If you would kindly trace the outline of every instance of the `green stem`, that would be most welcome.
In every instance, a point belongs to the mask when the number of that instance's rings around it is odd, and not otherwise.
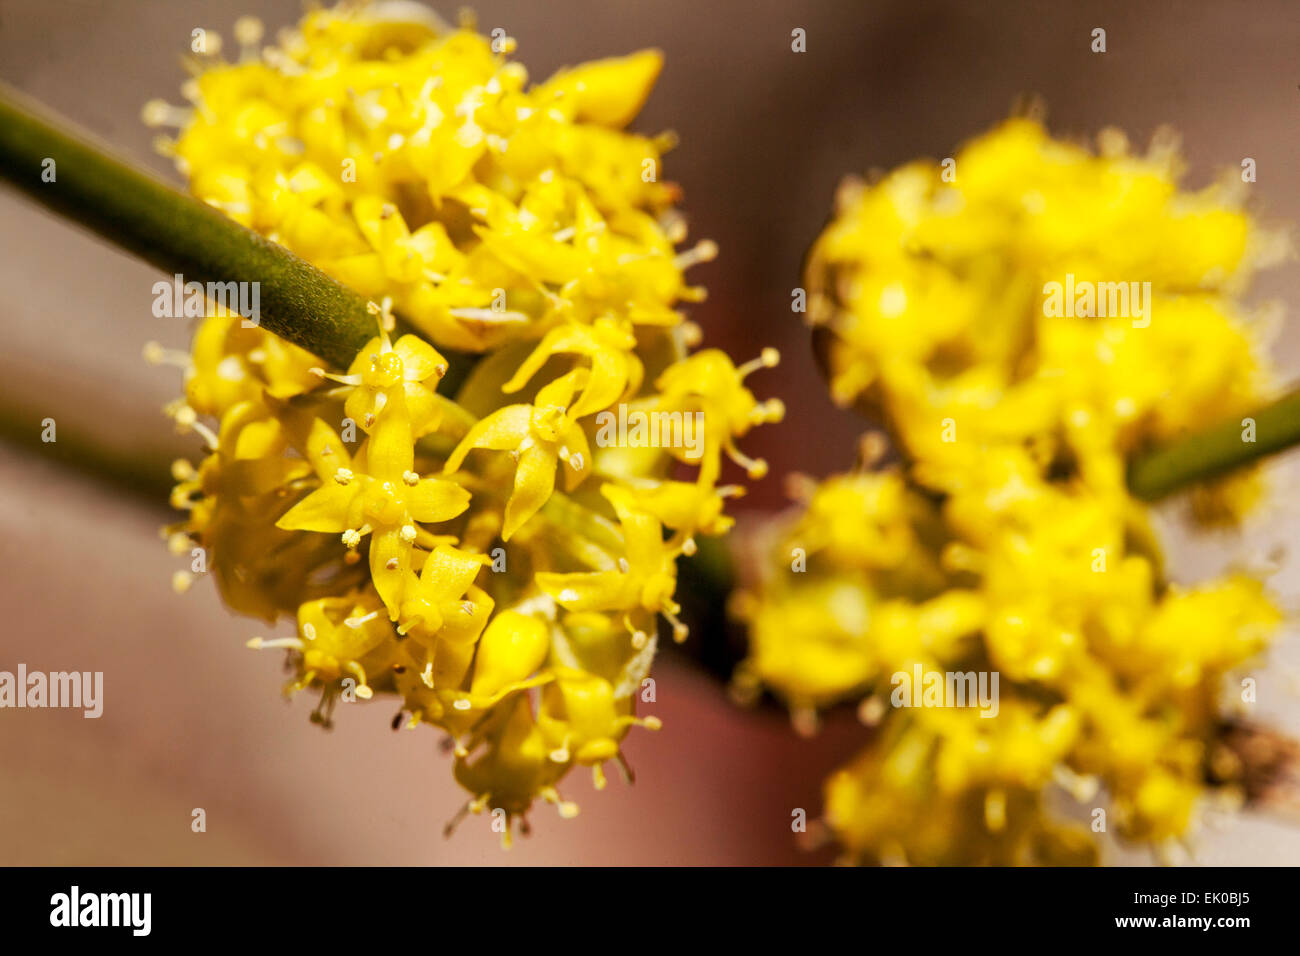
[[[277,244],[240,225],[217,210],[166,185],[149,174],[113,157],[107,150],[65,130],[64,121],[48,119],[6,87],[0,86],[0,176],[45,206],[90,228],[101,236],[169,273],[181,273],[186,281],[206,282],[258,281],[261,324],[270,331],[306,349],[335,366],[345,368],[360,349],[376,334],[376,319],[368,312],[366,300]]]
[[[1146,500],[1154,500],[1195,483],[1216,478],[1236,468],[1300,443],[1300,390],[1295,390],[1248,415],[1234,416],[1205,430],[1188,435],[1134,458],[1130,465],[1128,481],[1133,495]],[[1249,420],[1254,422],[1253,436],[1248,428]]]

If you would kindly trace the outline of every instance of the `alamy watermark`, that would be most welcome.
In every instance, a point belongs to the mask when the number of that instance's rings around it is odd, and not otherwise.
[[[1073,273],[1066,273],[1065,282],[1048,281],[1043,287],[1043,315],[1050,317],[1130,317],[1134,328],[1147,328],[1151,320],[1151,282],[1108,282],[1076,281]]]
[[[134,936],[148,936],[151,931],[151,892],[114,893],[82,893],[78,885],[73,885],[68,893],[57,893],[51,896],[50,925],[54,927],[131,927]]]
[[[895,672],[890,682],[894,688],[890,699],[894,707],[979,707],[982,719],[996,717],[999,711],[999,671],[946,672],[926,669],[918,662],[910,674],[905,671]]]
[[[174,274],[171,282],[160,280],[151,287],[154,297],[152,311],[154,316],[176,318],[238,315],[242,317],[241,325],[245,328],[257,328],[260,323],[260,285],[259,281],[245,282],[186,282],[182,274]]]
[[[59,708],[82,709],[84,718],[93,719],[103,716],[103,672],[28,672],[26,665],[20,662],[16,673],[0,670],[0,708]]]
[[[705,416],[703,412],[629,410],[627,404],[621,402],[617,407],[617,413],[608,410],[598,413],[595,418],[597,427],[595,442],[600,447],[647,448],[681,448],[685,450],[685,458],[695,462],[702,457],[705,427]]]

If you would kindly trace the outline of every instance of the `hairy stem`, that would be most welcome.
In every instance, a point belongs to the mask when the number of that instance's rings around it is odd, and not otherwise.
[[[338,367],[345,367],[377,330],[375,319],[368,311],[366,300],[303,260],[210,207],[115,157],[83,136],[65,131],[65,123],[45,117],[7,88],[0,86],[0,176],[40,203],[167,272],[182,274],[187,282],[259,282],[260,317],[263,327]]]

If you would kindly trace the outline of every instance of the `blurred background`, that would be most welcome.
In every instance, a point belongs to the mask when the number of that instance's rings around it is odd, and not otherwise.
[[[105,716],[85,721],[77,711],[0,710],[0,864],[518,864],[809,864],[829,861],[830,852],[800,850],[789,828],[793,808],[819,814],[821,778],[856,749],[863,733],[848,716],[833,717],[814,741],[799,740],[776,709],[738,710],[717,681],[685,659],[664,654],[656,667],[661,733],[634,732],[624,748],[639,780],[598,793],[575,771],[565,792],[583,811],[570,822],[539,806],[532,834],[503,855],[484,818],[471,818],[448,840],[440,830],[465,800],[431,731],[391,733],[389,706],[342,708],[330,734],[308,723],[308,696],[284,704],[277,660],[242,647],[260,623],[232,617],[202,580],[187,596],[172,593],[169,576],[185,564],[163,548],[168,462],[196,451],[193,439],[177,438],[159,409],[179,392],[179,374],[141,361],[145,340],[185,347],[186,323],[151,315],[154,271],[3,189],[0,193],[0,591],[5,613],[0,669],[104,671]],[[504,27],[536,81],[564,65],[653,46],[666,52],[665,72],[634,129],[680,133],[665,174],[682,185],[693,236],[716,239],[721,257],[690,272],[711,294],[693,313],[711,343],[744,360],[769,343],[782,349],[782,366],[754,381],[760,395],[780,394],[789,409],[785,425],[757,430],[744,447],[771,460],[773,473],[745,501],[753,509],[783,506],[782,476],[793,469],[819,476],[851,466],[861,422],[829,404],[791,300],[805,250],[825,222],[840,177],[925,156],[940,157],[1007,115],[1019,95],[1042,95],[1054,134],[1081,137],[1118,125],[1140,147],[1162,123],[1181,131],[1192,186],[1256,159],[1255,209],[1272,224],[1300,222],[1300,4],[1294,1],[1093,3],[896,0],[871,2],[483,1],[474,5],[481,31]],[[0,77],[179,184],[170,162],[153,154],[139,108],[154,96],[180,102],[181,58],[196,26],[230,35],[236,17],[255,13],[273,31],[298,19],[299,0],[0,0]],[[1238,536],[1186,537],[1172,508],[1163,517],[1174,576],[1190,579],[1270,551],[1300,534],[1300,519],[1285,493],[1300,477],[1294,459],[1277,464],[1274,501]],[[1275,865],[1300,862],[1300,825],[1250,814],[1197,839],[1195,862]],[[1300,654],[1288,633],[1261,674],[1259,717],[1300,738]],[[1300,270],[1294,260],[1260,277],[1250,298],[1286,302],[1291,317],[1273,348],[1284,378],[1300,378]],[[1293,610],[1300,590],[1300,556],[1289,557],[1272,582]],[[103,466],[95,476],[63,459],[92,450]],[[40,421],[57,419],[58,444],[40,444]],[[1108,862],[1147,863],[1148,856],[1109,848]],[[1107,29],[1107,53],[1089,51],[1094,27]],[[191,833],[191,810],[206,810],[207,832]],[[791,52],[792,29],[806,30],[807,52]],[[450,21],[457,8],[434,5]]]

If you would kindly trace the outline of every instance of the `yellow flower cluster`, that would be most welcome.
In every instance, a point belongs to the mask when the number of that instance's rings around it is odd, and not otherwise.
[[[1118,133],[1102,134],[1099,153],[1050,138],[1038,122],[1017,118],[980,137],[944,163],[913,162],[868,185],[846,185],[834,219],[813,247],[808,266],[809,318],[817,325],[835,399],[878,415],[899,453],[894,463],[795,487],[805,506],[783,529],[765,576],[736,605],[750,623],[751,651],[739,677],[743,691],[766,686],[787,700],[808,726],[814,709],[854,698],[873,734],[868,750],[828,780],[825,822],[853,861],[931,864],[1086,862],[1097,853],[1088,831],[1057,822],[1049,806],[1053,783],[1080,802],[1094,830],[1108,829],[1161,848],[1192,826],[1215,748],[1225,674],[1265,648],[1280,617],[1257,582],[1237,574],[1187,590],[1166,582],[1145,509],[1125,488],[1126,457],[1148,444],[1243,411],[1268,397],[1259,349],[1234,297],[1272,241],[1253,225],[1227,183],[1180,192],[1176,150],[1159,140],[1147,156],[1132,155]],[[1203,516],[1236,516],[1249,499],[1250,473],[1201,492]],[[955,707],[930,675],[987,677],[995,700]],[[914,674],[936,695],[917,699]]]
[[[509,41],[422,17],[411,4],[350,5],[312,12],[263,51],[260,24],[244,18],[235,29],[246,49],[236,65],[207,57],[185,88],[191,110],[151,103],[145,118],[180,124],[180,138],[166,144],[198,195],[373,299],[377,335],[346,370],[322,370],[317,359],[232,315],[204,319],[188,357],[185,396],[170,409],[180,425],[202,433],[210,452],[198,467],[178,462],[174,504],[189,514],[172,532],[177,552],[203,547],[225,599],[234,609],[267,619],[295,616],[297,635],[251,644],[288,649],[297,674],[290,687],[322,691],[315,719],[328,724],[337,702],[394,693],[410,726],[429,723],[449,734],[456,754],[455,777],[474,795],[467,809],[521,817],[538,796],[572,814],[555,787],[573,765],[590,766],[599,787],[629,728],[659,723],[636,715],[662,615],[681,639],[675,560],[695,549],[694,535],[726,531],[723,503],[742,489],[719,483],[727,456],[758,478],[766,466],[739,453],[734,439],[782,414],[779,403],[757,401],[742,379],[777,362],[774,351],[740,368],[715,349],[689,353],[699,334],[677,307],[704,294],[684,284],[683,269],[714,254],[710,243],[677,253],[685,229],[658,171],[669,137],[646,138],[623,131],[647,95],[661,65],[656,51],[587,64],[530,87]],[[700,421],[701,439],[690,448],[602,437],[596,421],[621,403],[672,422]],[[399,336],[393,309],[415,330]],[[456,387],[450,370],[473,365]]]

